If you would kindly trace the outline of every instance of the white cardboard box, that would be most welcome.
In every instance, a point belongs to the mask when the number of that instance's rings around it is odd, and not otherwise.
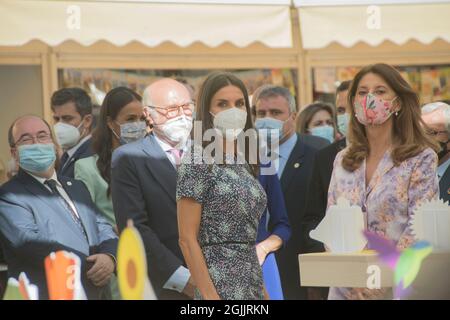
[[[317,287],[367,287],[367,283],[370,276],[373,275],[374,269],[379,268],[380,280],[381,287],[392,287],[394,282],[394,277],[393,270],[378,261],[376,253],[368,251],[355,254],[343,254],[321,253],[303,254],[299,255],[300,275],[302,286]],[[431,253],[423,262],[419,273],[412,285],[414,292],[409,299],[450,299],[450,253]]]

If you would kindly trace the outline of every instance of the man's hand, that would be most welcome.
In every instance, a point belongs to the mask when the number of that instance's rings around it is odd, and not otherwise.
[[[90,281],[91,280],[94,285],[98,287],[101,287],[106,285],[110,279],[114,271],[115,267],[115,263],[112,257],[106,254],[94,254],[96,255],[89,256],[86,260],[93,263],[93,265],[88,271],[86,275]]]
[[[194,298],[195,292],[195,285],[192,276],[191,276],[188,281],[183,291],[183,295],[184,294],[190,297],[190,298]]]

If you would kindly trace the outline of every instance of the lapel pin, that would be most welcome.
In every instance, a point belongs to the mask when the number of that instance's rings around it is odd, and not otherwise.
[[[299,168],[300,167],[300,163],[295,163],[294,166],[294,168]]]
[[[68,186],[72,186],[72,184],[69,180],[67,183]]]

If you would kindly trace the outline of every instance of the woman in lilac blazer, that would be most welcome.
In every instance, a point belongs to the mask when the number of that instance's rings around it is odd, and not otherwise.
[[[360,206],[366,217],[366,229],[394,241],[400,249],[410,246],[414,240],[408,224],[415,209],[421,204],[438,196],[438,181],[436,173],[438,147],[426,133],[420,115],[419,98],[409,85],[393,67],[385,64],[376,64],[365,67],[356,75],[349,92],[349,103],[352,108],[348,139],[349,145],[336,156],[328,195],[328,207],[335,204],[340,197],[346,198],[351,204]],[[372,290],[364,288],[330,288],[329,299],[383,299],[389,297],[387,290]]]

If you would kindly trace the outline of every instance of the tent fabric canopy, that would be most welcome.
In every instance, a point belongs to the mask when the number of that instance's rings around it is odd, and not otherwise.
[[[292,31],[289,1],[257,0],[232,1],[228,4],[222,4],[209,0],[197,1],[173,1],[166,3],[139,0],[101,1],[1,0],[0,5],[0,46],[19,46],[36,39],[40,40],[51,46],[56,46],[67,40],[73,40],[83,45],[88,46],[100,40],[105,40],[121,47],[132,41],[138,41],[152,48],[168,40],[181,47],[186,47],[196,42],[201,42],[210,47],[216,47],[228,41],[238,47],[245,47],[257,41],[271,48],[292,48]]]
[[[334,42],[349,48],[359,42],[364,42],[375,47],[386,40],[401,45],[410,40],[416,40],[424,44],[429,44],[440,38],[450,43],[450,20],[448,16],[450,12],[450,2],[444,1],[422,3],[415,1],[411,4],[352,5],[338,4],[334,6],[322,6],[318,4],[314,5],[311,1],[297,1],[303,48],[308,49],[318,49],[323,48]],[[377,1],[385,4],[392,1]]]
[[[85,46],[104,40],[121,47],[135,40],[149,47],[154,47],[166,42],[171,42],[180,47],[186,47],[196,42],[200,42],[210,47],[217,47],[226,42],[242,48],[257,42],[271,48],[293,48],[290,6],[295,5],[298,10],[303,50],[324,48],[333,43],[337,43],[345,47],[351,47],[360,42],[376,46],[387,40],[399,45],[411,40],[416,40],[424,44],[429,44],[438,39],[450,42],[450,0],[278,0],[80,0],[76,1],[54,0],[0,0],[0,46],[20,46],[37,39],[51,46],[56,46],[68,40],[73,40]]]

